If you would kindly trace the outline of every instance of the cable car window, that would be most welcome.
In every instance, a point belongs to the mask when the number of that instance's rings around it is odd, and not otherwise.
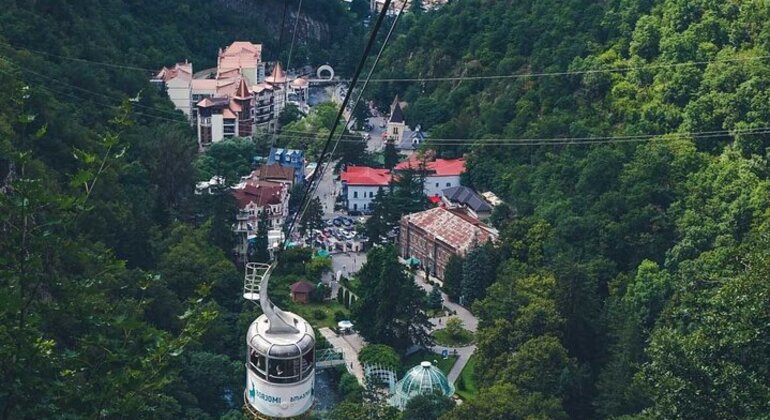
[[[265,379],[266,369],[266,356],[258,354],[255,350],[250,350],[250,354],[249,361],[253,371],[261,378]]]
[[[293,359],[270,359],[269,364],[269,379],[271,382],[282,383],[287,383],[299,381],[300,371],[300,358],[295,358]]]
[[[302,379],[308,376],[314,366],[314,350],[312,349],[306,353],[302,357],[302,363],[301,367],[302,373]]]

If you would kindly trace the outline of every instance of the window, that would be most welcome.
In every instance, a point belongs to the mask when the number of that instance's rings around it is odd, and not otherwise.
[[[358,209],[358,206],[355,202],[353,206],[354,211]]]
[[[257,374],[260,378],[264,379],[266,374],[266,357],[257,353],[253,348],[250,352],[250,358],[249,356],[250,365],[252,368],[251,370]]]
[[[314,351],[312,349],[302,356],[302,378],[307,377],[314,367],[315,362],[314,357]]]
[[[369,193],[369,197],[372,198],[374,197],[374,192],[370,191]]]
[[[398,135],[398,127],[393,127],[393,133],[394,135]]]
[[[276,383],[287,383],[299,381],[300,374],[301,358],[288,359],[269,359],[268,381]]]
[[[434,186],[439,187],[439,183],[438,182],[434,184],[436,185]]]
[[[451,183],[449,182],[447,182],[446,185],[446,187],[451,187]]]
[[[358,198],[358,193],[359,192],[355,191],[353,193],[353,198]]]

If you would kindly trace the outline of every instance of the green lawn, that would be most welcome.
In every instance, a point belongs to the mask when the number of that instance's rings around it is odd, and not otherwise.
[[[446,359],[443,359],[441,355],[428,350],[421,350],[406,357],[402,362],[403,372],[400,373],[399,378],[403,377],[407,370],[418,365],[423,361],[430,361],[432,364],[435,359],[438,363],[438,367],[447,376],[457,360],[456,356],[450,356]]]
[[[307,320],[314,328],[328,327],[333,328],[337,326],[337,322],[334,318],[334,313],[338,311],[343,311],[349,318],[349,311],[341,304],[335,301],[331,301],[322,304],[318,303],[309,303],[305,304],[295,303],[290,303],[287,309],[288,311],[293,312]],[[317,310],[321,310],[326,315],[324,319],[320,320],[315,318],[314,313]]]
[[[471,356],[455,384],[456,392],[463,400],[471,400],[475,398],[478,390],[473,375],[477,359],[476,355]]]
[[[463,329],[463,330],[459,337],[452,337],[447,333],[445,329],[440,329],[433,332],[432,334],[435,339],[437,344],[449,347],[462,347],[468,345],[472,343],[474,339],[473,333],[467,330]]]

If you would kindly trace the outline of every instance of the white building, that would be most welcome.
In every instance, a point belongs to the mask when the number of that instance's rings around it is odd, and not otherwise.
[[[463,158],[453,159],[437,159],[423,162],[418,157],[414,157],[409,160],[399,163],[394,169],[396,172],[410,169],[419,173],[425,171],[425,181],[423,187],[425,194],[430,197],[435,196],[443,196],[443,190],[452,187],[461,186],[460,181],[461,175],[465,170],[465,162]]]
[[[193,77],[193,72],[192,63],[185,62],[183,63],[177,63],[171,68],[163,67],[155,77],[150,81],[160,86],[165,86],[169,98],[177,109],[181,110],[190,119],[192,115],[191,84]]]
[[[389,185],[391,178],[391,173],[386,169],[381,169],[359,166],[350,166],[340,175],[340,179],[343,185],[343,192],[348,211],[367,211],[371,209],[371,204],[379,190],[385,188]]]

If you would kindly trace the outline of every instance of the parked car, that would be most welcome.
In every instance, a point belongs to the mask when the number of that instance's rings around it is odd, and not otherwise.
[[[339,218],[335,218],[333,221],[333,225],[338,227],[342,226],[343,222]]]
[[[342,218],[342,222],[344,226],[352,226],[353,224],[352,220],[349,218]]]
[[[357,210],[350,210],[349,212],[348,210],[348,215],[351,216],[358,216],[362,214],[362,212]]]

